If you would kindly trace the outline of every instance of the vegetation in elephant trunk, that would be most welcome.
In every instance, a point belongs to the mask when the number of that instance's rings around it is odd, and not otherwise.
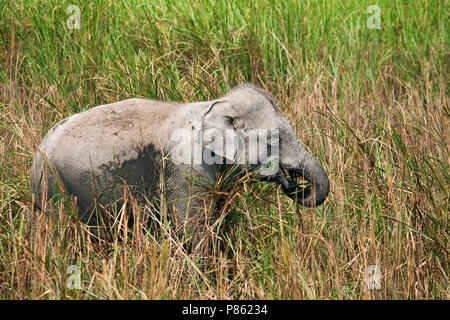
[[[298,166],[293,167],[285,164],[283,166],[283,158],[281,158],[280,164],[280,168],[277,175],[272,180],[280,184],[282,189],[285,194],[301,205],[307,207],[314,207],[323,203],[328,195],[329,189],[329,180],[325,171],[318,161],[312,156],[297,142],[295,145],[296,154],[298,158]],[[298,183],[298,178],[302,178],[309,182],[309,185],[305,186]]]

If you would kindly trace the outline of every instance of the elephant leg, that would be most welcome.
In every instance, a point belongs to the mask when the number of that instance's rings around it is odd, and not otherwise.
[[[172,176],[168,184],[168,208],[175,226],[176,234],[178,237],[187,247],[192,252],[200,250],[204,252],[211,250],[211,242],[214,233],[213,226],[215,210],[214,199],[208,192],[210,187],[214,185],[213,176],[207,172],[195,171],[190,171],[189,174],[183,174],[188,170],[184,170]]]
[[[211,208],[208,197],[202,199],[191,197],[184,197],[171,201],[170,209],[175,227],[175,232],[179,240],[185,244],[187,249],[192,252],[200,250],[204,251],[209,249],[210,243],[213,233],[212,227],[213,219],[213,211]]]

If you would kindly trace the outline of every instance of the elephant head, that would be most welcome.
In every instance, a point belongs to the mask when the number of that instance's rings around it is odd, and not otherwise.
[[[238,163],[246,169],[256,170],[265,168],[269,162],[276,169],[260,178],[280,184],[284,193],[305,207],[314,207],[324,202],[329,192],[329,182],[327,174],[317,160],[304,149],[289,122],[285,119],[277,108],[274,99],[265,91],[252,85],[247,84],[236,87],[226,95],[212,102],[201,115],[201,129],[203,136],[209,131],[215,139],[203,139],[203,150],[210,152],[209,158],[213,158],[217,162],[220,158],[225,159],[226,163]],[[267,132],[266,137],[259,141],[257,149],[249,147],[249,136],[245,136],[245,132]],[[262,144],[266,144],[265,149],[270,150],[265,156],[259,157],[260,162],[248,162],[253,153],[257,152],[261,155],[260,149]],[[309,182],[309,186],[303,188],[296,181],[297,177],[301,177]],[[238,154],[243,155],[239,151],[243,145],[245,147],[244,158],[247,162],[238,162]],[[239,143],[230,144],[230,138]]]

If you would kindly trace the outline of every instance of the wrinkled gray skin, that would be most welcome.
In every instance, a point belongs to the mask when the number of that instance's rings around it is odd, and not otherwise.
[[[202,165],[175,164],[166,158],[174,148],[175,143],[171,137],[175,129],[183,128],[192,131],[193,136],[199,135],[193,124],[201,122],[204,130],[210,128],[278,129],[280,137],[279,148],[280,169],[277,174],[263,179],[279,183],[284,192],[303,206],[312,207],[319,205],[326,199],[329,189],[329,180],[322,166],[302,146],[289,123],[276,108],[273,98],[265,91],[253,85],[247,84],[236,87],[226,95],[216,100],[196,103],[170,103],[141,99],[132,99],[100,106],[64,119],[55,125],[45,137],[36,152],[32,168],[32,192],[37,199],[36,204],[40,207],[43,194],[50,200],[57,183],[54,173],[58,174],[67,195],[76,196],[80,219],[93,227],[99,223],[93,210],[95,202],[106,207],[123,196],[124,184],[139,198],[160,198],[162,166],[164,168],[166,197],[169,202],[169,208],[179,236],[194,235],[192,241],[195,245],[200,238],[209,218],[205,216],[204,203],[198,195],[205,192],[204,183],[195,184],[192,180],[215,183],[220,165]],[[304,189],[299,188],[293,177],[302,176],[312,185]],[[162,154],[166,160],[161,162]]]

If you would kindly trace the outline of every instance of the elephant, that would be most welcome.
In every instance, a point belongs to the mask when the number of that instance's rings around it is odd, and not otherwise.
[[[177,235],[181,238],[189,238],[192,245],[197,246],[210,218],[205,212],[205,200],[200,195],[207,193],[208,187],[217,183],[221,174],[232,171],[231,180],[244,173],[254,174],[255,178],[279,184],[286,195],[306,207],[314,207],[324,203],[329,191],[329,180],[325,171],[318,161],[304,149],[291,126],[278,109],[273,95],[253,84],[244,84],[233,88],[226,94],[215,100],[189,103],[167,102],[136,98],[98,106],[66,118],[55,124],[45,136],[34,155],[31,172],[31,189],[37,207],[42,206],[44,197],[51,200],[60,188],[75,199],[80,220],[88,226],[99,227],[99,208],[105,208],[123,200],[124,187],[138,199],[166,199],[168,211]],[[238,146],[245,146],[251,139],[242,135],[244,131],[259,130],[261,140],[257,143],[271,151],[251,162],[244,155],[251,156],[250,151],[240,152],[241,160],[237,162]],[[301,185],[296,181],[300,177],[307,181],[309,186]],[[231,134],[236,144],[227,142],[227,134]],[[205,138],[207,131],[215,133]],[[260,173],[265,168],[266,174]]]

